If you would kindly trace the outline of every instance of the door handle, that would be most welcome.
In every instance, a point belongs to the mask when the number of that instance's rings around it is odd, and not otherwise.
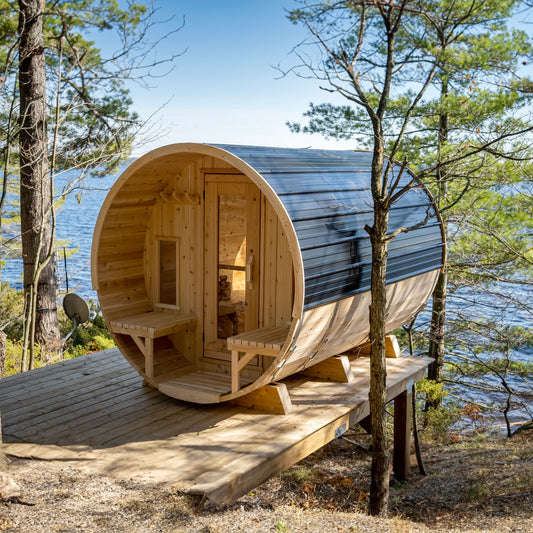
[[[252,271],[254,259],[254,255],[252,253],[248,258],[246,265],[246,279],[247,287],[249,290],[253,290],[253,278]]]

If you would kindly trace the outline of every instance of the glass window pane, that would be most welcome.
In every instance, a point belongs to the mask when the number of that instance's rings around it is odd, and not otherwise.
[[[219,267],[218,272],[219,276],[218,281],[218,330],[217,337],[222,340],[244,331],[246,304],[246,257],[247,249],[246,228],[247,201],[245,196],[219,194],[218,199],[218,216],[219,244],[218,257]]]
[[[159,264],[160,268],[159,273],[159,303],[170,305],[177,305],[176,296],[177,277],[176,252],[176,241],[164,240],[159,240]]]

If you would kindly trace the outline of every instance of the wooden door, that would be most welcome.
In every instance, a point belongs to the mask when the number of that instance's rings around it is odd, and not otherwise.
[[[217,359],[230,360],[230,354],[225,343],[228,337],[257,328],[258,322],[260,223],[260,190],[243,175],[206,175],[205,194],[205,282],[204,307],[204,356]]]

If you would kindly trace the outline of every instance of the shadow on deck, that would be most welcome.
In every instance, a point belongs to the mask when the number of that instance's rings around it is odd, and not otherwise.
[[[196,405],[169,398],[155,389],[142,386],[142,379],[115,348],[104,351],[2,379],[0,383],[0,404],[5,452],[17,456],[72,462],[92,473],[99,473],[168,484],[180,489],[205,494],[214,504],[230,503],[277,472],[297,462],[325,444],[368,415],[369,362],[365,357],[351,362],[355,378],[354,383],[334,383],[299,375],[285,379],[294,410],[288,415],[267,414],[228,404]],[[388,360],[388,399],[399,397],[424,375],[429,359],[402,357]],[[408,422],[403,432],[408,432]]]

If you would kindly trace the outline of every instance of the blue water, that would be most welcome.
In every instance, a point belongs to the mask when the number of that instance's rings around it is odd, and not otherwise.
[[[58,208],[56,215],[56,238],[64,244],[56,249],[57,259],[57,279],[60,299],[66,292],[68,276],[68,288],[88,300],[97,300],[96,292],[92,290],[91,283],[90,262],[92,238],[95,225],[100,209],[109,190],[120,174],[99,178],[90,176],[82,182],[76,185]],[[8,259],[2,271],[2,281],[7,282],[18,289],[22,289],[22,261],[18,259]],[[65,177],[57,179],[56,193],[59,196],[73,175],[67,173]],[[66,270],[64,259],[64,248],[67,253]]]
[[[97,297],[91,286],[90,263],[92,237],[96,221],[103,202],[109,190],[120,174],[102,178],[90,177],[76,187],[57,212],[57,238],[65,242],[65,247],[68,252],[75,252],[68,259],[65,271],[63,256],[63,248],[58,248],[58,266],[57,270],[60,301],[66,291],[67,276],[70,291],[74,291],[85,299],[97,301]],[[449,315],[464,315],[471,319],[483,319],[503,320],[505,323],[530,329],[532,324],[533,288],[526,286],[518,289],[512,285],[507,288],[511,295],[518,290],[520,294],[514,294],[524,305],[510,307],[502,311],[502,307],[496,304],[496,296],[488,294],[464,290],[448,300]],[[501,425],[501,406],[505,400],[505,393],[485,392],[476,389],[460,387],[451,392],[464,399],[494,407],[487,411],[487,417]],[[521,397],[516,398],[513,407],[512,417],[515,422],[531,419],[533,415],[533,393],[530,379],[516,376],[509,379],[513,389],[522,393]],[[2,273],[2,281],[6,281],[18,288],[22,288],[21,278],[22,262],[17,259],[6,260]],[[533,361],[533,347],[523,346],[512,351],[512,361]],[[417,329],[424,330],[429,316],[427,311],[419,316]],[[483,384],[497,388],[501,385],[496,377],[483,378]],[[58,182],[58,195],[69,177],[68,174],[64,180]],[[499,292],[507,287],[499,286]],[[456,353],[460,353],[460,347],[456,347]],[[481,354],[489,358],[495,355]],[[476,383],[475,379],[470,381]]]

